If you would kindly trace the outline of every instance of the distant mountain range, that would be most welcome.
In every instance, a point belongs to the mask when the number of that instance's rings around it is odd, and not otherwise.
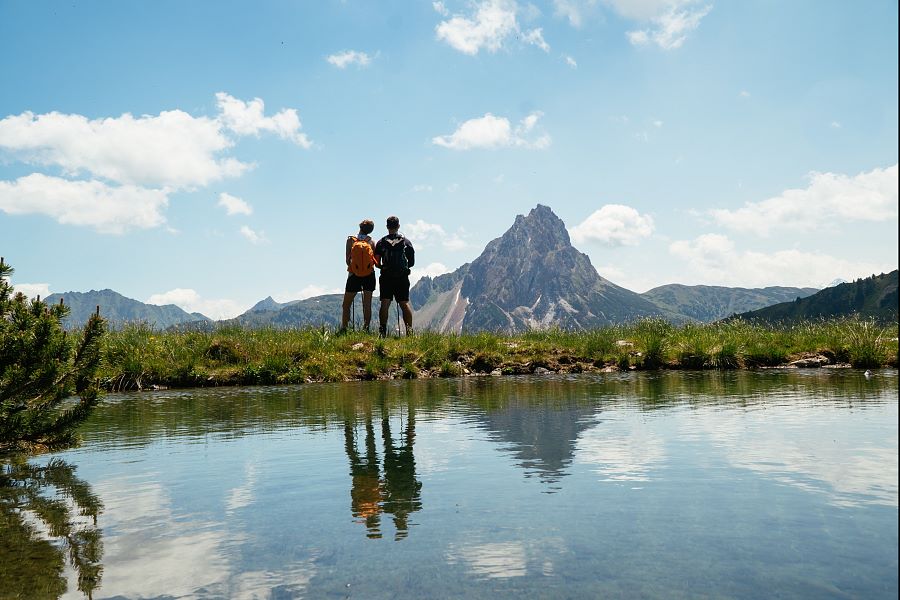
[[[781,320],[847,314],[852,311],[883,318],[897,314],[897,272],[852,283],[838,284],[820,291],[814,288],[770,287],[753,289],[669,284],[638,294],[609,282],[596,271],[588,257],[572,246],[564,223],[546,206],[539,205],[526,215],[519,215],[508,231],[488,244],[479,257],[452,272],[434,278],[422,277],[410,291],[416,328],[445,332],[498,331],[520,331],[533,328],[587,329],[656,315],[675,323],[692,321],[711,322],[738,314],[752,319]],[[174,305],[156,306],[129,299],[111,290],[52,294],[46,301],[57,302],[61,296],[72,311],[66,326],[82,325],[97,306],[114,327],[126,322],[142,321],[161,329],[174,328],[208,329],[222,325],[283,328],[339,325],[342,294],[331,294],[283,303],[267,297],[233,320],[213,321],[199,313],[189,313]],[[356,312],[361,313],[359,298]]]
[[[809,296],[819,291],[815,288],[771,287],[752,289],[697,285],[691,286],[676,284],[669,284],[652,289],[640,295],[658,306],[696,321],[707,322],[717,321],[737,313],[742,313],[775,304]]]
[[[57,304],[61,298],[71,311],[63,323],[66,328],[81,327],[99,306],[102,315],[108,322],[112,328],[117,328],[126,323],[137,322],[144,322],[161,329],[189,322],[213,322],[207,317],[199,313],[189,313],[174,304],[160,306],[148,304],[126,297],[110,289],[105,289],[100,291],[55,293],[44,299],[49,304]]]
[[[826,288],[810,296],[744,313],[736,316],[745,319],[766,322],[787,322],[857,314],[863,317],[872,318],[885,323],[898,321],[898,269],[887,274],[874,275],[870,277]]]

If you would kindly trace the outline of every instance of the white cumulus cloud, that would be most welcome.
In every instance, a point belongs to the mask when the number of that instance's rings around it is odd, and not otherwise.
[[[774,285],[816,287],[842,276],[860,277],[880,272],[887,272],[895,268],[886,263],[855,262],[816,252],[806,252],[794,249],[776,251],[769,253],[738,250],[732,240],[722,234],[704,234],[692,240],[681,240],[673,242],[669,248],[670,253],[680,261],[686,274],[681,283],[751,287],[761,287]]]
[[[516,18],[517,4],[512,0],[485,0],[476,4],[475,14],[470,17],[455,15],[448,20],[441,22],[436,28],[437,38],[446,42],[458,51],[475,56],[482,48],[494,53],[500,49],[505,38],[515,33],[518,29]]]
[[[151,295],[146,301],[146,303],[160,306],[173,304],[190,313],[197,312],[216,320],[235,317],[249,309],[250,305],[245,305],[229,299],[205,299],[195,290],[187,288],[176,288],[165,292]]]
[[[553,0],[554,12],[556,16],[567,19],[572,27],[581,27],[583,23],[587,13],[593,9],[597,3],[597,0]]]
[[[0,147],[27,164],[58,167],[68,176],[83,174],[125,184],[178,188],[206,185],[217,180],[242,174],[249,166],[233,158],[217,156],[234,145],[233,141],[226,136],[218,120],[194,116],[179,110],[161,112],[158,116],[143,116],[136,118],[127,113],[117,118],[89,119],[81,115],[53,113],[38,115],[28,112],[0,119]]]
[[[47,283],[15,283],[13,286],[14,293],[21,293],[30,298],[34,298],[38,296],[45,298],[51,294],[50,285]]]
[[[216,96],[220,114],[219,120],[227,129],[239,135],[251,135],[258,136],[261,131],[271,132],[304,148],[309,148],[313,145],[304,132],[299,132],[302,126],[297,111],[293,109],[284,109],[267,118],[264,113],[264,103],[262,99],[256,98],[248,102],[235,98],[224,92],[218,92]]]
[[[344,69],[348,66],[354,64],[360,67],[368,66],[371,62],[372,58],[364,52],[352,50],[347,50],[330,55],[326,57],[327,62],[340,69]]]
[[[514,0],[481,0],[473,3],[474,12],[470,16],[455,14],[451,17],[449,11],[442,2],[434,2],[433,6],[438,13],[448,18],[437,25],[435,29],[437,39],[445,42],[455,49],[465,54],[476,55],[482,50],[495,52],[502,48],[505,41],[515,36],[523,42],[537,46],[546,52],[551,49],[543,37],[542,29],[538,28],[525,31],[521,29],[517,19],[518,5]],[[528,5],[526,13],[536,12],[536,7]]]
[[[736,210],[716,209],[709,211],[716,222],[732,230],[766,236],[775,231],[782,230],[806,231],[813,230],[827,222],[848,220],[865,221],[883,221],[898,218],[898,164],[883,169],[879,168],[853,176],[831,173],[813,173],[809,175],[810,183],[807,188],[787,190],[778,196],[761,201],[748,203]]]
[[[137,117],[127,113],[117,117],[90,119],[81,115],[54,112],[36,115],[30,111],[0,119],[0,149],[8,158],[25,164],[58,169],[60,174],[35,173],[14,181],[0,181],[0,209],[10,214],[44,214],[66,224],[94,227],[98,232],[120,234],[135,228],[157,227],[166,221],[162,213],[172,192],[206,186],[221,179],[240,176],[253,166],[223,154],[235,145],[235,137],[269,132],[306,148],[311,146],[309,139],[300,131],[301,125],[295,109],[284,109],[271,116],[265,116],[263,100],[257,98],[247,103],[223,92],[216,95],[219,114],[214,118],[193,116],[181,110],[173,110]]]
[[[455,132],[449,135],[437,136],[432,139],[433,144],[455,150],[488,149],[494,149],[508,147],[519,147],[533,149],[542,149],[548,147],[551,142],[550,136],[545,134],[530,139],[525,136],[531,133],[543,113],[535,111],[522,120],[517,127],[513,128],[509,119],[488,113],[481,117],[468,120],[462,123]]]
[[[439,244],[445,249],[451,251],[461,250],[467,246],[467,245],[460,232],[449,234],[446,231],[441,225],[437,224],[428,223],[421,219],[419,219],[414,222],[401,226],[402,233],[412,242],[417,249],[422,248],[433,247]]]
[[[653,43],[665,50],[672,50],[681,47],[691,33],[699,27],[701,21],[712,9],[712,5],[700,5],[697,0],[604,0],[604,4],[609,6],[620,15],[628,19],[648,24],[648,27],[627,32],[626,36],[633,45],[641,45]]]
[[[240,234],[249,241],[254,244],[261,244],[269,242],[264,233],[260,231],[258,232],[254,230],[248,226],[244,225],[239,230]]]
[[[535,28],[522,34],[522,40],[538,47],[545,52],[549,52],[551,48],[550,47],[543,37],[542,28]]]
[[[638,244],[641,240],[650,236],[654,229],[654,223],[652,217],[648,215],[642,215],[634,208],[618,204],[608,204],[591,214],[581,223],[571,228],[570,233],[575,243],[582,243],[596,240],[609,246],[633,246]]]
[[[0,181],[0,210],[12,215],[39,214],[50,216],[61,224],[92,227],[101,233],[122,234],[132,229],[144,229],[158,226],[166,222],[162,212],[168,204],[167,194],[163,191],[138,187],[131,185],[111,186],[99,181],[74,181],[35,173],[11,182]]]
[[[251,206],[246,202],[240,198],[226,193],[220,193],[219,197],[218,206],[223,207],[226,211],[227,215],[231,216],[240,214],[245,215],[251,215],[253,211]]]

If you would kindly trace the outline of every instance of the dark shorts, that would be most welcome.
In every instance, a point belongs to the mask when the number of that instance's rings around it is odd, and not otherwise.
[[[345,288],[345,292],[358,292],[363,291],[374,292],[376,285],[376,275],[374,271],[369,276],[361,277],[349,272]]]
[[[408,276],[395,277],[382,274],[379,278],[380,300],[386,300],[395,299],[399,302],[404,302],[409,300],[410,283]]]

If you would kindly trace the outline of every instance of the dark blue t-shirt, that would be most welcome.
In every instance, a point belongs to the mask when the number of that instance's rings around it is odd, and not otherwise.
[[[375,246],[375,253],[379,264],[384,265],[384,260],[391,248],[399,244],[402,244],[409,268],[413,267],[415,263],[415,254],[414,247],[408,239],[399,234],[389,234],[380,239]],[[409,275],[409,270],[405,273],[392,273],[382,267],[382,274],[386,275],[401,276]]]

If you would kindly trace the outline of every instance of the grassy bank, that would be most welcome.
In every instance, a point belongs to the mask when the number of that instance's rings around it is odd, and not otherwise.
[[[631,369],[728,369],[797,366],[847,365],[862,368],[898,365],[897,325],[885,327],[857,318],[781,326],[765,326],[741,322],[674,326],[656,319],[582,332],[536,331],[515,335],[487,333],[451,335],[422,332],[411,337],[383,339],[356,331],[337,336],[333,330],[312,328],[300,330],[222,328],[212,332],[162,332],[145,325],[133,325],[107,334],[102,381],[109,390],[142,389],[154,386],[179,387],[296,383],[394,378],[445,377],[484,374],[525,374],[548,371],[573,373]]]

